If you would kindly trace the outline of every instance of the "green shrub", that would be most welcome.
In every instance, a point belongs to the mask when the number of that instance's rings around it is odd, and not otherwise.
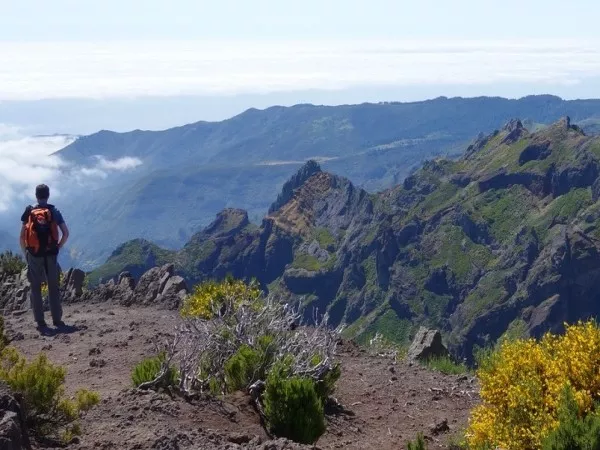
[[[165,354],[163,352],[157,356],[143,359],[142,361],[135,366],[132,372],[132,380],[134,387],[139,387],[141,384],[155,380],[160,372],[163,363],[165,359]],[[167,372],[166,377],[162,384],[163,387],[173,386],[177,384],[178,374],[176,368],[170,367]]]
[[[462,363],[456,363],[451,357],[447,356],[439,356],[427,359],[424,363],[427,367],[433,370],[436,370],[445,374],[455,375],[467,373],[468,369],[466,365]]]
[[[312,379],[297,377],[287,377],[286,370],[277,365],[270,373],[267,379],[264,397],[264,410],[270,430],[277,436],[284,437],[300,443],[311,444],[315,442],[325,430],[324,408],[323,403],[316,391],[315,383]]]
[[[465,434],[465,430],[459,430],[448,437],[447,444],[449,450],[473,450],[475,449],[470,449],[466,440]],[[482,448],[480,450],[487,450]]]
[[[574,396],[571,386],[566,386],[563,390],[558,413],[559,426],[548,435],[544,440],[542,444],[542,450],[600,450],[600,417],[597,412],[588,414],[584,417],[580,417],[578,404]]]
[[[0,273],[4,273],[10,275],[16,275],[21,273],[26,266],[25,262],[21,256],[10,251],[5,251],[0,254]]]
[[[7,346],[9,342],[8,339],[5,334],[5,323],[4,316],[0,315],[0,351],[1,351]]]
[[[273,338],[270,336],[263,336],[258,339],[257,348],[255,349],[247,345],[242,345],[235,354],[228,359],[224,366],[226,386],[229,391],[244,390],[257,380],[264,380],[266,376],[266,372],[273,362],[274,355]]]
[[[74,400],[69,399],[64,396],[64,383],[66,371],[63,367],[52,365],[44,354],[40,354],[36,359],[29,363],[14,347],[10,346],[1,351],[0,358],[0,379],[5,382],[16,392],[22,395],[26,413],[27,427],[39,436],[68,440],[74,436],[80,434],[80,427],[78,421],[80,413],[88,410],[99,402],[99,394],[82,389],[77,392]]]
[[[335,389],[335,384],[339,379],[341,375],[341,367],[338,363],[333,366],[333,369],[325,373],[323,377],[315,383],[315,387],[317,394],[323,403],[324,404],[327,400],[333,393]],[[319,364],[321,358],[316,354],[311,361],[313,367]]]
[[[407,444],[407,450],[426,450],[426,446],[424,438],[422,433],[418,433],[417,438],[413,441],[409,441]]]

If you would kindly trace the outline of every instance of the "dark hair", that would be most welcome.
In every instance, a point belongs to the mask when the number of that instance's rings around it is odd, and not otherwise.
[[[50,194],[48,185],[43,184],[41,184],[36,187],[36,194],[35,194],[37,199],[46,200],[49,198],[49,194]]]

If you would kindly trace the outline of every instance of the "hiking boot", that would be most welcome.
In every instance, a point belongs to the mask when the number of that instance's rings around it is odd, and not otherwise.
[[[60,321],[53,321],[54,326],[57,327],[64,327],[66,326],[64,322],[59,320]]]
[[[47,323],[43,320],[35,322],[37,323],[37,327],[41,329],[46,328],[47,328]]]

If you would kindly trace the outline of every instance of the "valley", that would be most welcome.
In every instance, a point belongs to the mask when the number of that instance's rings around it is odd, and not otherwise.
[[[222,279],[229,274],[244,280],[257,279],[265,291],[303,305],[307,319],[316,310],[329,313],[333,325],[347,324],[346,336],[365,343],[378,331],[391,340],[406,345],[419,325],[441,329],[454,353],[470,360],[474,349],[488,345],[504,336],[539,336],[547,331],[560,332],[563,322],[597,315],[598,231],[598,176],[600,172],[600,138],[586,135],[566,117],[536,132],[530,132],[517,120],[509,121],[503,128],[475,141],[460,159],[432,159],[397,186],[374,194],[357,187],[347,179],[322,170],[316,162],[309,162],[286,184],[260,225],[250,223],[246,210],[224,209],[210,225],[192,237],[180,251],[167,250],[140,239],[121,245],[104,264],[88,274],[91,284],[107,280],[126,270],[137,276],[155,264],[171,262],[190,285],[211,279]]]
[[[248,211],[250,221],[258,225],[286,180],[311,158],[316,158],[324,170],[348,178],[354,185],[372,193],[398,185],[425,160],[440,156],[459,157],[478,134],[488,134],[512,118],[519,117],[527,128],[536,129],[547,125],[566,115],[585,129],[593,132],[600,116],[600,100],[563,100],[557,97],[541,95],[512,100],[497,97],[455,98],[440,97],[432,100],[406,103],[392,102],[334,106],[299,104],[292,107],[275,106],[262,110],[252,109],[222,122],[199,122],[159,131],[136,130],[120,134],[105,130],[78,139],[54,155],[72,167],[96,167],[99,156],[110,162],[132,157],[141,164],[131,169],[87,182],[67,192],[60,206],[69,222],[73,233],[63,265],[74,265],[90,270],[102,264],[116,247],[131,239],[142,238],[172,250],[179,250],[196,233],[209,224],[217,213],[225,208],[239,208]]]

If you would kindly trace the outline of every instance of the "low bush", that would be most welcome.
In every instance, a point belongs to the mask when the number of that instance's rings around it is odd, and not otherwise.
[[[162,371],[166,356],[164,352],[156,356],[143,359],[142,361],[135,366],[132,372],[132,380],[134,387],[138,387],[145,383],[147,383],[155,380]],[[166,374],[158,387],[162,386],[163,387],[173,386],[177,384],[177,372],[175,368],[169,367],[166,372]]]
[[[0,254],[0,274],[4,273],[8,275],[19,275],[26,266],[26,263],[20,254],[16,254],[11,251],[7,250]]]
[[[451,357],[447,356],[435,356],[427,359],[424,363],[424,365],[433,370],[436,370],[442,373],[450,375],[454,375],[463,374],[468,372],[468,367],[464,364],[455,362]]]
[[[1,351],[8,345],[9,341],[5,333],[5,323],[4,316],[0,315],[0,351]]]
[[[245,390],[256,381],[266,379],[267,370],[271,367],[274,357],[274,344],[272,336],[261,336],[258,340],[256,348],[251,347],[245,344],[240,347],[225,363],[224,367],[226,387],[228,391]]]
[[[267,379],[264,397],[264,410],[268,425],[271,430],[275,435],[285,437],[300,443],[313,444],[325,431],[324,405],[316,390],[314,380],[295,376],[290,377],[286,369],[277,367],[272,370]]]
[[[22,395],[25,409],[27,426],[35,435],[68,441],[72,436],[80,434],[80,426],[78,420],[81,413],[88,410],[99,402],[98,394],[84,389],[77,391],[74,399],[65,398],[64,385],[66,370],[62,367],[56,366],[49,362],[44,353],[39,355],[30,363],[13,347],[9,346],[4,348],[0,354],[0,379],[5,382],[16,392]]]
[[[334,359],[334,352],[341,329],[332,329],[327,326],[327,315],[312,322],[310,327],[303,326],[298,304],[294,307],[277,301],[272,295],[264,297],[254,282],[248,284],[230,278],[220,282],[208,282],[195,287],[194,293],[186,299],[180,312],[182,321],[166,350],[168,361],[175,363],[179,376],[179,386],[184,394],[190,394],[194,391],[208,392],[214,395],[223,395],[240,389],[252,395],[256,407],[274,433],[301,442],[312,442],[321,435],[325,427],[324,410],[341,372],[340,367]],[[154,362],[151,373],[144,380],[157,378],[160,364]]]
[[[574,396],[573,389],[569,386],[565,386],[562,393],[561,402],[558,411],[558,417],[559,425],[543,441],[542,446],[542,450],[600,450],[600,417],[597,411],[582,418],[579,413],[579,406]]]
[[[221,313],[221,307],[225,307],[231,303],[235,309],[243,303],[252,304],[260,299],[261,293],[256,282],[247,284],[242,281],[228,277],[223,282],[208,281],[195,286],[192,293],[186,298],[180,312],[183,317],[195,317],[205,319],[210,319]]]
[[[567,325],[564,335],[546,334],[541,340],[529,339],[518,339],[504,342],[481,361],[477,374],[479,379],[481,403],[471,413],[467,436],[470,448],[499,447],[507,450],[516,449],[540,449],[547,438],[551,440],[546,445],[556,445],[561,448],[558,439],[587,440],[587,429],[596,427],[597,403],[600,399],[600,377],[597,372],[600,365],[600,330],[594,321]],[[564,387],[572,388],[572,400],[564,400]],[[574,419],[576,414],[583,422]],[[574,448],[595,448],[586,446]]]
[[[425,442],[424,437],[422,433],[419,433],[414,441],[409,441],[407,444],[407,450],[426,450],[427,448]]]

